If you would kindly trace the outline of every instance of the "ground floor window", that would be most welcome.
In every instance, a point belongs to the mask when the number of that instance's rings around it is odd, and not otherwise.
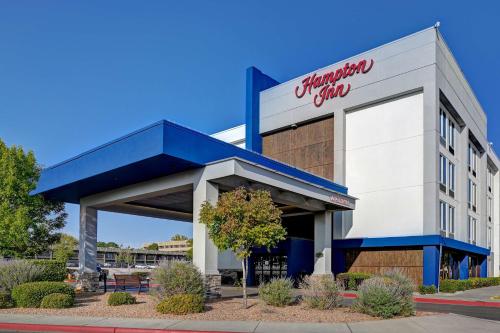
[[[478,256],[470,255],[469,258],[469,277],[480,277],[481,269],[480,261]]]
[[[260,285],[261,283],[268,282],[274,278],[285,278],[287,274],[287,256],[283,255],[263,254],[261,255],[256,255],[254,260],[255,278],[256,285]]]
[[[440,274],[440,279],[459,279],[460,275],[460,261],[463,255],[456,252],[443,249],[441,261]]]

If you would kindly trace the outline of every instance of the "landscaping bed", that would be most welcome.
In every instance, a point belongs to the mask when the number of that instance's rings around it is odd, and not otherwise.
[[[378,319],[368,315],[357,313],[347,308],[340,308],[326,311],[307,308],[303,305],[293,305],[285,307],[275,307],[266,305],[258,299],[249,299],[249,309],[243,309],[241,299],[228,299],[218,300],[206,303],[205,312],[185,315],[179,315],[161,314],[156,311],[157,300],[152,296],[145,294],[133,294],[137,300],[137,304],[123,305],[116,307],[106,304],[110,293],[104,294],[88,294],[77,294],[74,307],[63,309],[23,308],[0,309],[0,313],[56,315],[67,316],[84,316],[107,317],[136,318],[177,319],[210,320],[223,320],[238,321],[242,320],[300,322],[319,322],[332,323],[365,321]],[[417,312],[417,315],[426,315],[429,313]]]

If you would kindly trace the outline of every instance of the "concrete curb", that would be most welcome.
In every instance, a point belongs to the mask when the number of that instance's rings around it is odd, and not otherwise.
[[[230,332],[218,331],[203,331],[181,330],[150,328],[138,328],[116,327],[92,326],[55,325],[51,324],[37,324],[15,323],[0,323],[0,330],[28,331],[45,332],[83,333],[228,333]],[[231,331],[231,333],[239,333],[237,332]]]

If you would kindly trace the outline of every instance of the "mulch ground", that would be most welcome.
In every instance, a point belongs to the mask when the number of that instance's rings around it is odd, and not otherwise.
[[[249,308],[243,309],[241,299],[225,299],[208,302],[205,307],[205,312],[197,314],[181,315],[166,315],[158,313],[155,309],[157,301],[154,297],[146,294],[137,295],[137,304],[130,305],[112,306],[107,305],[108,294],[77,294],[75,307],[67,309],[48,309],[26,308],[0,309],[0,313],[79,316],[138,318],[210,320],[218,320],[239,321],[243,320],[254,321],[310,322],[318,322],[335,323],[365,321],[379,319],[367,315],[354,312],[348,308],[340,308],[333,310],[318,310],[310,309],[301,304],[293,305],[281,308],[266,305],[258,299],[249,299]],[[426,315],[430,313],[417,312],[417,315]]]

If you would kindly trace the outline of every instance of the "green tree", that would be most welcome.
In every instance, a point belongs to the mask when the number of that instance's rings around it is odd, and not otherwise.
[[[210,202],[203,202],[200,214],[200,222],[207,225],[209,235],[218,249],[223,251],[230,248],[242,262],[243,278],[243,295],[245,309],[247,306],[247,298],[246,283],[248,259],[254,247],[265,247],[269,249],[276,246],[278,242],[285,239],[286,231],[281,222],[281,211],[274,203],[269,192],[264,190],[250,191],[241,187],[229,192],[223,193],[214,207]]]
[[[66,234],[61,234],[60,240],[53,246],[54,256],[55,259],[66,263],[73,255],[75,246],[78,245],[78,240],[74,237],[70,235]]]
[[[21,147],[15,146],[7,147],[4,142],[0,139],[0,255],[23,257],[32,256],[46,250],[51,245],[58,241],[60,236],[59,230],[65,226],[67,214],[64,209],[64,203],[50,201],[45,199],[40,195],[30,196],[30,192],[34,190],[40,175],[41,168],[37,163],[33,152],[25,152]]]
[[[128,248],[120,248],[120,249],[116,257],[116,263],[123,264],[127,264],[125,265],[129,266],[134,263],[134,257],[132,253],[131,254],[131,250],[128,246]]]
[[[159,247],[160,246],[156,243],[150,243],[152,244],[148,244],[145,248],[147,250],[151,250],[158,251]]]
[[[188,237],[184,235],[178,234],[176,234],[170,238],[172,239],[170,240],[175,241],[188,240]]]
[[[98,247],[109,248],[120,248],[120,247],[117,243],[113,242],[108,242],[98,241],[97,244]]]

